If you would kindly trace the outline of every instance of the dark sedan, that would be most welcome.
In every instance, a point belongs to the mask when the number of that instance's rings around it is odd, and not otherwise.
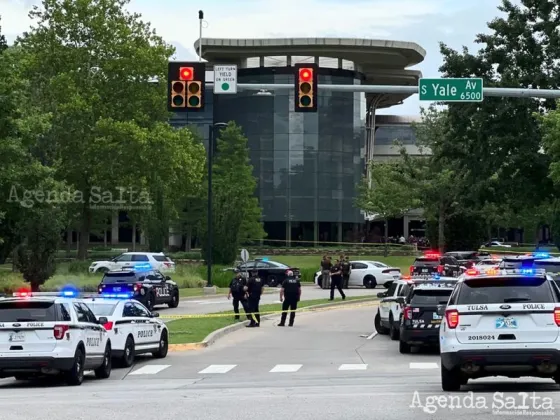
[[[300,269],[295,267],[291,267],[279,262],[263,259],[256,259],[254,260],[250,260],[237,266],[234,270],[235,272],[239,271],[248,273],[250,275],[250,271],[257,270],[259,276],[267,286],[274,287],[280,285],[284,280],[288,271],[292,271],[296,277],[301,279]]]

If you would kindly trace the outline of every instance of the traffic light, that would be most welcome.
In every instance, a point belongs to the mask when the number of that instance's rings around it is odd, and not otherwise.
[[[205,86],[205,76],[206,68],[205,63],[197,62],[170,62],[168,65],[168,110],[172,112],[196,112],[204,109]]]
[[[317,87],[318,83],[318,66],[315,64],[307,64],[299,63],[294,66],[295,70],[295,112],[317,112],[317,95],[318,91]]]

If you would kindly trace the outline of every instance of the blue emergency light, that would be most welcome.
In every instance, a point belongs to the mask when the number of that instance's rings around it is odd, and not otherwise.
[[[261,261],[266,262],[269,260],[268,257],[265,257],[261,259]]]
[[[79,289],[72,285],[68,285],[63,287],[60,291],[60,296],[65,297],[77,297],[80,293]]]
[[[440,280],[441,278],[440,274],[438,273],[436,274],[434,274],[433,277],[434,280]]]
[[[101,297],[106,298],[125,299],[130,299],[133,295],[133,293],[101,293]]]
[[[533,255],[534,257],[539,258],[550,258],[550,254],[546,252],[534,252]]]
[[[152,269],[152,268],[151,264],[147,263],[142,263],[144,264],[138,264],[133,266],[133,269],[139,271],[148,271]]]

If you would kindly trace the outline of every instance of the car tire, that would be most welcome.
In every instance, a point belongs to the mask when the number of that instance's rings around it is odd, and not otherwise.
[[[368,275],[364,277],[363,282],[364,287],[368,289],[373,289],[377,286],[377,282],[375,277],[371,275]]]
[[[156,358],[161,359],[166,357],[167,356],[169,344],[168,339],[168,334],[167,330],[164,330],[160,336],[159,345],[158,351],[152,353],[153,357]]]
[[[31,375],[19,374],[14,376],[15,380],[20,381],[27,381],[31,379],[32,377]]]
[[[374,323],[375,329],[378,334],[384,335],[388,334],[388,330],[387,328],[382,326],[381,321],[380,315],[379,311],[378,311],[375,317]]]
[[[74,360],[72,367],[69,371],[65,372],[65,379],[67,384],[73,386],[77,386],[81,385],[84,379],[84,374],[85,354],[82,349],[78,348],[75,353]]]
[[[102,267],[98,269],[94,272],[96,273],[100,273],[104,274],[108,272],[109,270],[110,272],[109,268],[105,267]]]
[[[278,283],[276,276],[272,275],[269,275],[267,278],[267,285],[270,287],[275,287],[279,284]]]
[[[458,370],[449,370],[441,363],[441,382],[442,390],[448,392],[459,391],[462,383],[462,379],[459,374]]]
[[[101,379],[107,379],[110,377],[112,368],[111,345],[109,341],[106,346],[103,358],[103,362],[101,366],[94,370],[96,378]]]
[[[131,367],[133,364],[135,360],[135,345],[133,337],[129,335],[126,340],[124,351],[122,358],[120,360],[120,364],[124,367]]]
[[[169,308],[177,308],[179,304],[179,293],[177,289],[176,291],[174,291],[171,298],[171,302],[168,304]]]
[[[390,326],[389,329],[389,333],[391,340],[395,341],[399,339],[399,330],[395,327],[392,313],[391,312],[389,319]]]
[[[402,354],[409,354],[411,351],[411,346],[407,343],[401,340],[399,342],[399,352]]]

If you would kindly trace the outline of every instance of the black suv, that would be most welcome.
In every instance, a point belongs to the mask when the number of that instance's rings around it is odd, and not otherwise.
[[[485,258],[490,258],[490,252],[466,251],[453,251],[451,252],[445,252],[444,256],[454,257],[461,265],[467,268],[471,268],[481,260]]]
[[[447,277],[457,277],[463,273],[463,269],[457,258],[450,256],[442,256],[438,253],[428,252],[424,256],[416,258],[413,264],[410,268],[410,276],[422,276],[436,274]]]
[[[448,278],[433,281],[417,282],[411,288],[404,300],[404,305],[400,325],[400,333],[399,352],[405,354],[410,352],[412,346],[439,346],[439,328],[442,317],[438,315],[438,305],[446,305],[454,288],[457,283],[457,279]]]
[[[178,286],[169,276],[165,276],[160,272],[156,270],[138,270],[124,269],[112,271],[105,273],[98,288],[98,292],[103,295],[109,297],[128,297],[139,301],[151,311],[157,305],[166,304],[171,308],[176,308],[179,303],[179,291]]]
[[[266,259],[257,259],[248,261],[237,266],[234,270],[236,272],[248,273],[249,276],[252,271],[256,270],[260,278],[264,281],[265,285],[272,287],[280,286],[285,279],[289,271],[293,272],[294,277],[300,279],[301,276],[300,269],[295,267],[291,267],[279,262],[273,261]]]

